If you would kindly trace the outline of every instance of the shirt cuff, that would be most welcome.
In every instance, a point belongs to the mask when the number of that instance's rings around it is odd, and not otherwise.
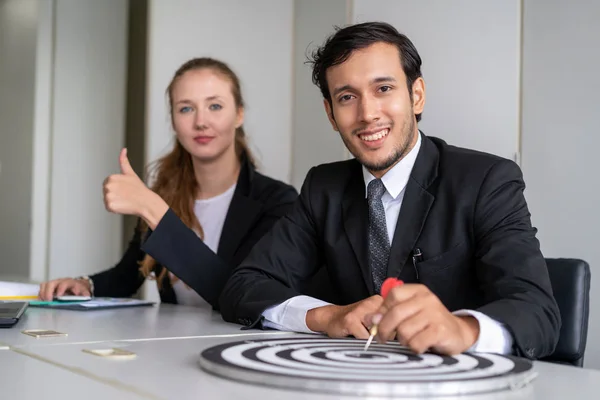
[[[278,305],[266,309],[261,315],[265,318],[262,323],[263,327],[285,331],[289,331],[303,333],[319,333],[309,329],[306,324],[306,315],[309,310],[323,306],[330,305],[330,303],[307,296],[302,295],[293,297]]]
[[[513,342],[512,336],[504,325],[491,318],[483,313],[471,310],[460,310],[452,313],[456,316],[471,316],[477,319],[479,326],[479,336],[477,340],[467,351],[471,352],[494,353],[502,354],[506,355],[511,353]]]

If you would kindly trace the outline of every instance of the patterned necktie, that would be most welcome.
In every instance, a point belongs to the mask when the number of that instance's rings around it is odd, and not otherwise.
[[[369,259],[369,265],[372,275],[374,285],[375,293],[379,293],[381,286],[387,275],[387,268],[390,250],[390,245],[387,231],[385,211],[381,199],[385,191],[385,187],[380,179],[375,179],[368,183],[367,192],[367,197],[369,209],[368,243]]]

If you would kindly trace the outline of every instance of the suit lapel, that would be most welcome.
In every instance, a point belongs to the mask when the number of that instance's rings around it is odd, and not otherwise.
[[[363,277],[367,286],[369,293],[374,293],[374,291],[371,274],[368,263],[367,235],[368,221],[368,207],[365,195],[365,186],[360,165],[357,161],[356,166],[357,171],[350,175],[354,177],[346,188],[344,193],[342,206],[343,210],[343,222],[345,231],[362,272]]]
[[[399,215],[390,251],[390,257],[388,263],[388,276],[396,277],[400,275],[402,269],[413,250],[434,200],[434,197],[411,179],[409,179]]]
[[[437,176],[439,153],[434,144],[426,136],[422,135],[421,147],[406,188],[393,238],[388,265],[388,276],[399,276],[405,263],[412,254],[416,241],[420,235],[430,209],[434,201],[435,197],[427,190]]]
[[[254,170],[247,161],[243,161],[236,188],[225,220],[218,248],[217,253],[225,262],[229,263],[244,237],[248,232],[261,211],[262,207],[261,203],[254,200],[249,197]]]

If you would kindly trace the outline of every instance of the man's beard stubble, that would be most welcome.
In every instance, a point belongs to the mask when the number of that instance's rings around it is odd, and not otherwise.
[[[399,144],[388,158],[378,163],[370,163],[352,151],[349,145],[349,141],[342,134],[341,136],[344,143],[348,149],[361,164],[370,171],[377,172],[386,170],[393,166],[407,154],[410,150],[410,146],[415,136],[415,120],[413,116],[407,124],[404,124],[403,129],[403,133],[404,141]],[[389,128],[391,133],[394,127],[394,123],[393,121]]]

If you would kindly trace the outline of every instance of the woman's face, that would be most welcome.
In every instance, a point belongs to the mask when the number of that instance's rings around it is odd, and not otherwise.
[[[187,71],[175,81],[171,92],[172,122],[177,138],[182,145],[196,160],[204,163],[213,162],[221,157],[229,151],[235,152],[235,129],[243,124],[243,109],[236,106],[230,82],[225,76],[208,68]]]

